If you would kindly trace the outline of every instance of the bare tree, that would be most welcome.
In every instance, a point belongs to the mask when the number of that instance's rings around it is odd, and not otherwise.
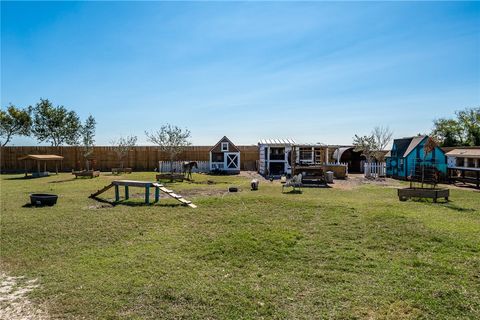
[[[173,173],[173,162],[176,158],[187,146],[191,145],[191,142],[189,141],[190,135],[190,131],[187,129],[182,129],[176,126],[167,124],[161,126],[160,130],[149,132],[145,131],[146,136],[148,141],[153,143],[159,146],[160,150],[166,152],[169,156],[171,170]]]
[[[373,129],[372,134],[373,138],[374,136],[375,144],[374,156],[377,160],[381,161],[384,161],[385,155],[383,151],[386,150],[387,146],[388,146],[392,139],[393,133],[389,128],[389,127],[378,126]]]
[[[112,139],[110,143],[113,147],[119,161],[120,165],[120,166],[123,170],[123,163],[124,159],[128,154],[128,153],[136,144],[137,140],[137,136],[128,136],[126,137],[121,137],[117,139]]]
[[[83,156],[86,162],[86,169],[88,172],[89,168],[89,164],[88,157],[93,153],[95,130],[96,122],[93,116],[90,115],[86,120],[84,125],[80,128],[82,143],[83,143],[82,148]]]

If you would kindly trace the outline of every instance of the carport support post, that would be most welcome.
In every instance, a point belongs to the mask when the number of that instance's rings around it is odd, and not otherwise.
[[[145,188],[145,203],[148,204],[149,204],[150,188],[151,187],[147,186]]]
[[[155,187],[155,202],[158,202],[159,200],[159,187]]]
[[[115,200],[117,203],[120,199],[119,192],[119,186],[117,185],[115,185]]]
[[[125,187],[125,199],[129,199],[129,187],[127,184]]]

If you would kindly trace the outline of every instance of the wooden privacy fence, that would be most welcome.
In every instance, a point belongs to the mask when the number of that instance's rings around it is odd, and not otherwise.
[[[82,147],[68,146],[57,147],[47,146],[9,146],[5,147],[1,147],[0,154],[1,172],[24,172],[24,163],[17,159],[28,154],[53,154],[63,156],[64,160],[60,163],[59,167],[60,171],[80,170],[85,168],[85,160],[82,154]],[[159,161],[165,161],[169,160],[168,154],[161,151],[158,147],[152,146],[136,146],[129,151],[123,162],[123,167],[129,167],[137,171],[152,171],[158,167]],[[95,146],[91,158],[91,168],[103,171],[109,171],[113,168],[120,167],[120,162],[113,147],[109,146]],[[212,146],[189,146],[177,158],[178,161],[209,161],[209,151]],[[237,146],[241,153],[241,161],[240,165],[242,170],[256,170],[256,162],[259,158],[258,146]],[[33,163],[28,163],[26,169],[31,170],[35,169]],[[55,169],[53,164],[47,164],[47,170],[52,171]]]
[[[175,173],[176,172],[183,172],[183,161],[176,161],[172,162],[168,161],[159,161],[159,165],[158,168],[159,172],[163,173],[168,172],[172,172],[171,168],[173,167]],[[192,172],[196,173],[198,172],[202,172],[204,173],[209,172],[209,161],[197,161],[197,164],[198,168],[192,168]]]
[[[383,163],[364,163],[364,176],[367,178],[373,177],[371,178],[385,177],[386,175],[386,163],[382,162]]]

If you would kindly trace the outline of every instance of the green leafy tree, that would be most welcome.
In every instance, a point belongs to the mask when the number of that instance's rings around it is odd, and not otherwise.
[[[83,156],[85,160],[86,164],[86,169],[89,170],[89,164],[88,157],[93,153],[93,149],[95,140],[94,141],[96,122],[93,116],[91,114],[86,120],[84,125],[81,128],[82,150]]]
[[[472,108],[456,112],[456,115],[459,123],[462,127],[464,132],[466,145],[475,146],[480,146],[480,108]]]
[[[371,163],[378,149],[378,148],[375,137],[372,133],[371,135],[360,136],[356,135],[355,136],[353,140],[354,150],[356,152],[361,152],[362,155],[365,156],[367,163]]]
[[[456,112],[456,119],[438,119],[434,121],[434,127],[431,135],[439,142],[441,146],[447,147],[456,146],[476,146],[480,145],[480,108],[467,108],[467,109]]]
[[[464,137],[463,130],[460,124],[457,120],[453,119],[439,119],[434,121],[434,128],[431,135],[435,137],[435,138],[443,147],[459,146],[464,144]]]
[[[384,152],[387,147],[392,139],[393,133],[388,127],[376,126],[369,135],[361,136],[355,135],[353,142],[355,152],[361,152],[362,155],[365,156],[367,163],[371,162],[375,159],[380,161],[384,161]]]
[[[191,135],[190,131],[187,129],[182,129],[173,125],[167,124],[161,126],[160,130],[149,132],[145,131],[146,136],[148,141],[153,143],[159,146],[162,151],[166,152],[169,156],[171,167],[173,173],[173,162],[176,158],[187,146],[191,145],[189,139]]]
[[[1,146],[6,146],[11,140],[13,136],[17,135],[26,136],[30,136],[32,121],[31,116],[32,108],[30,107],[23,109],[18,108],[14,105],[10,104],[6,110],[0,110],[0,137],[2,137]]]
[[[120,166],[123,170],[124,164],[124,160],[127,156],[129,151],[136,145],[137,140],[137,136],[129,136],[125,137],[119,137],[121,138],[111,140],[111,144],[116,154],[120,164]]]
[[[81,123],[79,118],[75,111],[69,111],[63,106],[54,107],[48,99],[41,99],[34,109],[34,118],[32,131],[35,137],[41,142],[45,141],[49,142],[54,146],[59,146],[65,143],[71,145],[77,144],[80,136]]]

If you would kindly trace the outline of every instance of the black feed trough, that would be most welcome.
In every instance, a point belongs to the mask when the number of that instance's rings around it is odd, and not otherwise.
[[[57,195],[51,194],[32,194],[30,195],[31,205],[36,206],[52,206],[56,204],[58,197]]]

